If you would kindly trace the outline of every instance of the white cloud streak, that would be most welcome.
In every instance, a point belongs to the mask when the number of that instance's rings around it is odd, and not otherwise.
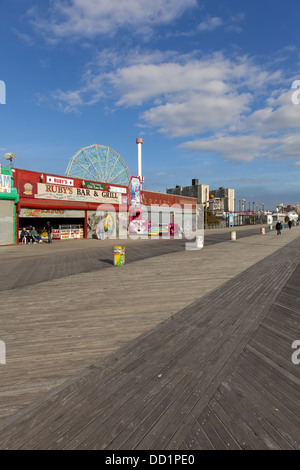
[[[173,137],[182,137],[200,134],[227,127],[232,126],[235,121],[239,121],[240,115],[249,108],[249,102],[252,97],[248,94],[238,94],[234,93],[220,94],[213,95],[212,93],[191,93],[190,97],[185,99],[184,102],[168,103],[164,105],[153,107],[142,114],[142,119],[151,127],[159,127],[161,132],[165,133]]]
[[[223,21],[222,18],[218,17],[208,17],[208,18],[201,22],[198,26],[198,30],[201,31],[209,31],[211,32],[217,30],[215,29],[223,25]]]
[[[168,23],[179,17],[182,13],[188,9],[197,7],[197,0],[150,0],[128,0],[124,1],[116,0],[52,0],[48,12],[47,17],[42,16],[37,9],[31,9],[29,12],[33,25],[50,41],[57,41],[67,37],[80,38],[92,38],[102,35],[113,35],[121,28],[130,28],[132,33],[135,31],[139,33],[148,33],[154,26]]]

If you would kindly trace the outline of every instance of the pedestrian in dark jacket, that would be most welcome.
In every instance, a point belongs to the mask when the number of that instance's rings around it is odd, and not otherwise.
[[[281,233],[281,222],[278,221],[276,225],[277,235],[280,235]]]
[[[48,234],[48,243],[51,244],[52,242],[52,228],[49,221],[48,221],[46,226],[46,230]]]

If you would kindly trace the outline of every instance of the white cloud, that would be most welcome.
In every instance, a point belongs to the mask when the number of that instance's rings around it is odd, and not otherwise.
[[[255,135],[215,135],[209,138],[199,139],[182,144],[181,147],[198,152],[218,153],[231,160],[244,161],[250,161],[258,157],[266,156],[271,147],[276,148],[279,144],[278,139],[274,138],[265,139],[261,136]]]
[[[87,38],[91,38],[101,35],[114,35],[119,28],[130,28],[132,32],[147,32],[156,25],[168,23],[179,17],[185,10],[197,6],[197,0],[150,0],[128,0],[124,1],[116,0],[75,0],[65,1],[53,0],[50,7],[46,18],[41,16],[36,9],[31,8],[29,13],[36,28],[41,32],[50,40],[59,40],[66,37]]]
[[[249,118],[245,120],[243,128],[245,129],[262,132],[263,131],[265,135],[274,133],[280,131],[289,131],[300,128],[300,110],[290,102],[289,104],[282,105],[276,109],[269,107],[263,108],[253,112]]]
[[[251,98],[250,94],[243,94],[229,93],[225,94],[221,93],[215,96],[211,93],[192,93],[189,99],[186,98],[183,102],[168,103],[164,105],[153,107],[142,114],[142,119],[149,127],[159,127],[160,131],[174,137],[190,136],[218,130],[231,125],[240,118],[240,115],[248,109]]]
[[[12,28],[12,30],[21,41],[28,44],[28,45],[32,46],[34,45],[34,41],[28,34],[20,32],[16,28]]]
[[[77,90],[70,90],[66,91],[58,90],[55,91],[50,94],[51,102],[51,107],[53,107],[52,103],[54,101],[58,103],[58,109],[66,113],[73,113],[78,114],[81,107],[94,105],[96,103],[104,96],[104,92],[101,91],[101,89],[94,93],[90,97],[90,92],[94,85],[87,85],[87,86]],[[38,104],[42,104],[44,102],[49,102],[49,97],[44,95],[37,95]]]
[[[239,26],[234,24],[230,24],[228,25],[227,25],[225,29],[227,32],[242,33],[243,31],[242,27]]]
[[[184,148],[197,152],[216,153],[225,158],[240,161],[249,161],[255,158],[274,158],[278,159],[299,157],[300,136],[300,106],[293,105],[291,100],[292,88],[283,88],[286,83],[281,70],[274,70],[255,64],[253,60],[246,57],[226,58],[221,52],[199,58],[194,50],[189,55],[180,55],[172,51],[148,51],[144,54],[137,48],[122,56],[115,51],[104,50],[96,56],[94,61],[87,64],[86,70],[81,79],[83,84],[77,89],[64,91],[58,90],[50,95],[64,112],[75,112],[85,106],[95,104],[103,100],[110,104],[110,109],[117,109],[121,107],[136,107],[139,113],[137,125],[148,129],[152,128],[171,137],[196,138],[183,144]]]
[[[70,91],[64,92],[60,90],[54,93],[53,92],[52,97],[59,102],[64,102],[66,105],[64,109],[65,112],[69,112],[75,110],[78,106],[82,104],[82,99],[79,91]]]
[[[280,159],[297,158],[300,154],[300,109],[291,102],[291,90],[278,89],[272,92],[270,97],[265,97],[267,106],[253,111],[242,119],[231,134],[223,135],[215,135],[210,138],[186,142],[183,146],[191,150],[217,153],[229,159],[245,161],[252,160],[255,158],[267,157],[270,159]]]
[[[118,105],[127,106],[141,105],[150,100],[160,97],[164,97],[166,102],[180,102],[189,96],[191,92],[198,92],[213,96],[233,92],[241,84],[246,84],[257,71],[246,58],[234,60],[226,59],[223,55],[217,53],[209,57],[204,57],[198,60],[192,56],[172,56],[168,52],[165,57],[161,57],[160,63],[145,61],[141,57],[139,63],[121,67],[106,75],[106,78],[114,88],[119,98],[117,102]]]
[[[251,93],[247,90],[240,93],[239,86],[243,86],[251,74],[251,64],[244,58],[235,61],[227,59],[221,54],[216,54],[196,60],[193,53],[181,56],[169,51],[164,54],[158,51],[149,52],[143,56],[137,49],[127,56],[128,65],[123,65],[124,57],[119,59],[116,53],[107,50],[100,53],[93,63],[89,63],[82,78],[83,86],[77,90],[61,91],[51,95],[61,103],[65,102],[69,111],[70,107],[96,103],[101,100],[104,96],[114,98],[117,107],[148,106],[141,116],[142,121],[149,126],[159,127],[162,132],[166,132],[174,136],[185,136],[218,129],[230,125],[237,124],[240,116],[247,111],[251,98]],[[114,65],[113,71],[106,71],[106,65],[113,60]]]
[[[246,134],[242,132],[233,134],[215,134],[208,138],[198,139],[181,144],[181,147],[197,152],[214,153],[218,154],[230,160],[243,161],[250,161],[256,158],[264,158],[281,160],[299,157],[300,151],[300,124],[298,127],[298,132],[294,132],[290,130],[283,132],[278,129],[271,133],[269,128],[265,129],[264,125],[257,117],[258,131]]]
[[[199,32],[200,31],[213,31],[220,26],[223,25],[223,21],[222,18],[218,17],[208,17],[198,25]]]
[[[230,20],[232,23],[236,23],[239,22],[244,21],[245,17],[245,13],[243,12],[239,12],[233,15],[231,15]]]
[[[243,31],[242,27],[237,24],[245,19],[244,13],[238,13],[235,15],[231,15],[228,19],[224,19],[220,17],[214,16],[209,16],[204,19],[198,26],[198,30],[201,32],[214,32],[218,28],[223,27],[224,30],[228,32],[235,32],[240,33]]]
[[[164,63],[157,65],[152,64],[132,66],[117,70],[117,72],[111,74],[111,81],[119,95],[118,105],[124,105],[129,106],[136,105],[140,105],[147,101],[159,96],[168,96],[193,91],[213,93],[222,91],[226,91],[227,87],[223,80],[222,73],[213,62],[207,63],[203,62],[196,62],[183,65],[174,62]],[[225,74],[227,72],[223,69]]]

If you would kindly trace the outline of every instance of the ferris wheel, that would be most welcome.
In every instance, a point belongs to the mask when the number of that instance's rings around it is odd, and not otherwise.
[[[67,176],[94,181],[129,186],[130,180],[130,173],[128,168],[121,156],[109,147],[95,144],[82,149],[73,156],[70,160],[65,174]]]

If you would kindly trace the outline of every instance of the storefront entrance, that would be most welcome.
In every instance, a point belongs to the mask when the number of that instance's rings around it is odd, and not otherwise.
[[[19,234],[23,227],[29,229],[34,226],[42,239],[47,239],[46,223],[49,221],[52,228],[52,239],[67,239],[84,238],[85,222],[85,211],[67,210],[42,210],[22,208],[19,217]]]

